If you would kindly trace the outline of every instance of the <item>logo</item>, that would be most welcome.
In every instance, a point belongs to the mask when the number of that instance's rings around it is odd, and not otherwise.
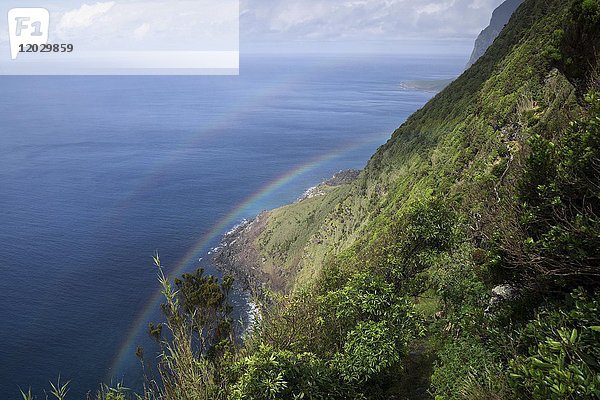
[[[25,46],[34,45],[42,45],[47,44],[48,40],[49,22],[49,11],[44,8],[13,8],[8,13],[8,20],[11,54],[11,58],[15,61],[20,51],[24,50]]]
[[[0,76],[9,75],[237,75],[239,71],[239,0],[152,0],[153,7],[148,7],[148,0],[94,0],[38,0],[32,5],[23,0],[0,0]],[[182,18],[195,23],[182,23]]]

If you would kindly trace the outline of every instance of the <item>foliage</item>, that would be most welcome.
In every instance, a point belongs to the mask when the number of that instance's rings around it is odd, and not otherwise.
[[[161,261],[157,253],[154,257],[154,263],[158,270],[158,276],[166,302],[161,306],[166,318],[167,336],[161,340],[162,351],[160,355],[158,369],[161,380],[148,382],[144,395],[145,399],[178,400],[199,400],[206,399],[216,400],[224,398],[225,379],[222,373],[223,361],[228,355],[233,342],[229,313],[231,309],[227,297],[232,284],[231,278],[226,278],[220,284],[214,276],[204,276],[202,269],[193,274],[187,274],[175,281],[176,290],[162,270]]]
[[[282,350],[277,351],[268,346],[261,346],[257,351],[235,363],[231,370],[233,384],[231,388],[230,398],[236,400],[273,400],[304,399],[349,399],[353,398],[351,386],[345,385],[338,377],[334,370],[329,367],[326,363],[310,353],[300,353]]]
[[[466,335],[460,338],[448,341],[438,353],[438,359],[435,364],[435,368],[431,380],[432,390],[435,395],[436,400],[467,399],[477,398],[473,394],[477,392],[485,394],[480,399],[493,399],[495,395],[504,391],[500,364],[497,356],[490,350],[490,346],[477,337],[470,335]]]
[[[398,372],[405,354],[408,343],[423,332],[423,327],[411,301],[399,295],[393,285],[380,276],[366,273],[356,273],[344,285],[336,290],[329,290],[318,296],[310,296],[308,292],[301,292],[285,299],[275,310],[269,309],[263,322],[257,327],[256,336],[250,340],[248,349],[251,357],[257,353],[265,355],[265,348],[287,359],[290,354],[303,355],[302,361],[309,359],[327,366],[327,374],[334,374],[340,385],[351,387],[357,392],[374,391],[393,371]],[[244,376],[246,387],[264,387],[258,374]],[[295,379],[286,380],[286,390],[299,394],[304,390]],[[334,385],[330,385],[332,391],[322,390],[332,396],[337,396]]]
[[[430,284],[442,301],[445,312],[453,312],[462,316],[468,319],[474,319],[473,310],[482,310],[487,297],[486,289],[480,277],[477,272],[470,253],[471,246],[467,245],[463,245],[453,250],[453,253],[445,253],[440,255],[431,269],[428,274]]]
[[[443,201],[437,198],[432,198],[420,201],[400,212],[391,222],[388,229],[382,236],[384,243],[376,242],[376,245],[381,249],[373,251],[373,254],[381,254],[376,262],[385,267],[387,273],[399,285],[405,284],[418,273],[430,267],[440,253],[450,250],[456,239],[456,216],[449,206],[449,202]]]
[[[186,323],[194,329],[199,343],[199,353],[205,353],[210,357],[214,357],[218,354],[222,355],[224,350],[232,344],[233,339],[232,335],[233,331],[230,315],[233,307],[228,303],[228,296],[233,283],[233,278],[229,276],[224,277],[223,282],[219,283],[218,279],[210,275],[205,277],[203,269],[199,269],[195,272],[183,274],[182,278],[176,278],[174,282],[177,288],[177,296],[181,305],[181,312],[175,315],[169,312],[169,308],[163,308],[166,312],[172,323],[180,323],[179,319],[187,319]]]
[[[86,397],[87,400],[127,400],[132,398],[128,396],[129,389],[119,384],[114,387],[102,384],[94,397],[89,392]],[[50,382],[49,394],[56,400],[66,400],[69,389],[70,380],[61,384],[61,380],[59,375],[56,383]],[[34,400],[36,397],[32,394],[31,387],[27,391],[19,390],[23,400]],[[137,400],[142,398],[138,395],[136,395]],[[44,398],[48,399],[48,392]]]
[[[583,277],[600,276],[600,195],[600,95],[593,93],[586,97],[590,108],[586,116],[573,124],[564,135],[547,139],[538,134],[533,136],[530,140],[531,153],[526,163],[520,197],[523,211],[521,221],[525,234],[525,260],[516,260],[545,275],[550,275]]]
[[[598,67],[598,49],[596,45],[600,39],[600,2],[597,0],[577,0],[572,3],[569,14],[569,21],[566,25],[565,30],[565,34],[560,45],[560,51],[563,55],[558,66],[563,70],[565,74],[578,90],[581,95],[585,93],[591,88],[600,89],[597,82],[592,82],[595,71]]]
[[[551,308],[540,311],[535,319],[519,332],[517,340],[524,345],[529,344],[529,348],[524,355],[520,355],[511,362],[511,379],[518,395],[536,400],[537,399],[591,399],[600,398],[600,335],[600,296],[590,297],[580,289],[573,293],[565,306],[555,309]]]
[[[95,399],[98,400],[125,400],[129,399],[128,395],[129,389],[124,387],[120,384],[117,384],[116,387],[111,387],[107,385],[102,385],[100,389],[97,393]]]
[[[343,288],[330,292],[323,297],[328,312],[330,323],[343,341],[338,344],[340,351],[334,356],[334,363],[341,372],[344,380],[364,383],[384,376],[400,366],[400,362],[405,354],[408,343],[423,332],[423,328],[411,302],[397,293],[393,284],[386,282],[382,277],[364,273],[359,273],[351,278]]]
[[[394,329],[388,323],[368,321],[369,322],[359,322],[354,329],[349,332],[344,345],[343,352],[336,354],[334,362],[345,381],[363,383],[373,379],[378,375],[387,372],[399,363],[404,351],[399,345]]]

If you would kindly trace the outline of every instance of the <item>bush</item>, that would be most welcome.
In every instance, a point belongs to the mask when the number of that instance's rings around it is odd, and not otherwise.
[[[438,354],[438,359],[435,364],[431,382],[433,392],[437,400],[466,399],[473,399],[469,394],[477,390],[484,392],[491,398],[493,393],[499,393],[504,391],[501,370],[501,364],[495,354],[490,350],[490,346],[483,343],[479,337],[465,335],[459,339],[448,341],[444,347]]]
[[[235,363],[230,370],[231,379],[233,383],[230,389],[230,399],[235,400],[266,400],[323,399],[353,399],[351,387],[344,385],[335,372],[326,363],[310,353],[296,353],[289,351],[276,351],[268,346],[261,346],[257,351]]]
[[[518,342],[530,346],[525,354],[511,361],[511,379],[517,395],[537,400],[582,399],[596,399],[600,397],[600,296],[591,298],[582,291],[577,289],[568,300],[571,305],[556,309],[544,310],[538,313],[537,317],[519,333]]]
[[[193,274],[186,274],[175,282],[176,289],[164,273],[158,253],[154,257],[154,263],[158,270],[158,277],[166,302],[161,306],[166,319],[167,334],[161,339],[162,328],[151,325],[150,329],[159,341],[162,350],[159,355],[158,370],[160,380],[147,382],[145,389],[144,398],[149,399],[174,400],[215,400],[224,399],[224,390],[227,383],[223,375],[223,366],[229,359],[229,351],[233,345],[233,333],[229,315],[231,310],[227,297],[232,284],[232,278],[225,278],[221,284],[214,276],[206,275],[200,270]]]
[[[364,383],[374,379],[383,374],[389,373],[391,369],[398,366],[404,352],[402,345],[395,330],[387,322],[359,322],[354,329],[347,334],[343,352],[336,355],[334,363],[344,379],[349,382]]]
[[[535,135],[530,140],[531,153],[527,161],[521,186],[519,200],[522,206],[521,224],[525,239],[522,245],[524,255],[513,252],[512,262],[533,270],[537,274],[556,277],[583,278],[587,280],[591,277],[600,278],[600,268],[598,256],[600,250],[600,94],[594,93],[587,96],[590,110],[588,115],[575,123],[565,134],[556,139]]]

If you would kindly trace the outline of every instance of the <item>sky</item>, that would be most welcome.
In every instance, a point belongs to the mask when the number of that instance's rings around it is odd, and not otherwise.
[[[141,47],[171,47],[184,50],[194,43],[203,43],[214,48],[230,49],[237,40],[238,23],[241,52],[432,52],[462,52],[470,49],[476,36],[489,22],[492,12],[503,0],[239,0],[204,0],[35,0],[31,6],[44,6],[50,9],[55,40],[64,42],[78,38],[118,50],[125,38]],[[6,0],[5,4],[13,3],[20,7],[29,6],[25,0]],[[7,40],[6,29],[0,29],[0,43]],[[232,21],[231,15],[239,16],[239,21]]]
[[[314,45],[323,45],[327,48],[345,48],[357,50],[382,49],[388,48],[392,51],[449,51],[467,48],[472,49],[473,42],[480,31],[488,25],[493,11],[504,0],[267,0],[241,0],[241,34],[242,46],[246,43],[249,48],[272,45],[293,48],[309,48]]]

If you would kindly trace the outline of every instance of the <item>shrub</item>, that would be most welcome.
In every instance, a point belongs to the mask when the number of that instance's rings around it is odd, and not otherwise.
[[[348,382],[365,383],[383,374],[389,373],[392,368],[398,366],[404,352],[396,332],[387,322],[359,322],[353,330],[348,333],[344,345],[343,352],[337,354],[334,360],[334,364],[341,373],[342,377]]]
[[[235,400],[266,400],[323,399],[349,399],[353,398],[350,386],[344,385],[335,372],[322,360],[310,353],[297,353],[289,351],[277,351],[268,346],[261,346],[257,351],[235,363],[230,370],[231,379],[233,383],[230,389],[230,399]]]
[[[577,290],[569,298],[570,305],[555,309],[542,310],[532,322],[519,332],[518,342],[529,346],[525,354],[517,357],[511,363],[511,379],[517,395],[537,400],[582,399],[596,399],[600,397],[600,295],[591,298],[581,290]]]
[[[580,278],[600,277],[599,255],[600,249],[600,94],[594,93],[586,97],[590,107],[588,115],[573,124],[565,134],[556,139],[535,135],[530,140],[531,153],[527,161],[521,186],[519,200],[522,206],[521,226],[523,230],[524,242],[521,250],[507,249],[512,256],[511,262],[532,270],[537,274],[559,277]]]
[[[480,338],[475,336],[466,335],[454,340],[449,340],[438,354],[438,359],[435,364],[431,380],[432,390],[437,400],[472,399],[474,393],[484,393],[485,399],[493,399],[495,394],[504,392],[504,384],[501,372],[501,364],[488,345],[482,342]]]
[[[228,359],[228,351],[233,344],[233,339],[229,314],[231,310],[228,301],[228,294],[233,280],[227,278],[221,283],[214,277],[204,275],[202,269],[193,274],[187,274],[175,281],[176,289],[164,274],[159,256],[155,254],[154,263],[158,270],[158,276],[166,302],[162,306],[166,321],[167,334],[160,341],[162,351],[159,355],[158,370],[160,378],[159,382],[152,381],[147,383],[144,395],[145,399],[178,400],[215,400],[224,399],[225,379],[223,372],[224,359]],[[159,335],[163,329],[154,329]]]

